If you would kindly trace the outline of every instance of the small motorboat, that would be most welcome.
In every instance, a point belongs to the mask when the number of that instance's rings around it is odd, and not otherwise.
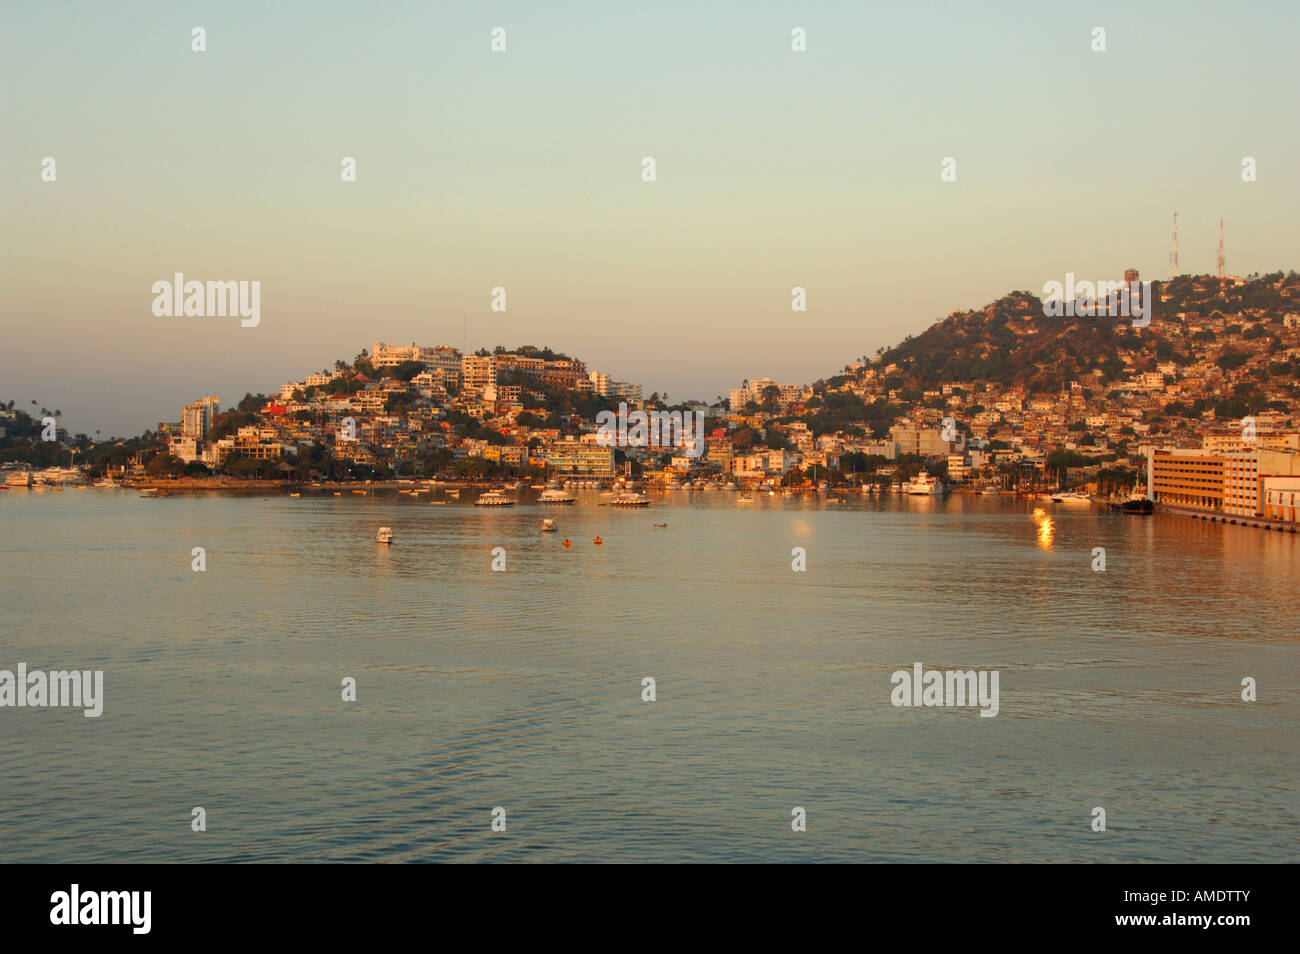
[[[661,524],[654,524],[652,528],[658,529],[667,528],[668,524],[666,522]]]
[[[598,536],[593,539],[593,545],[603,545],[603,539]]]
[[[557,531],[558,528],[554,520],[548,518],[541,520],[540,531],[544,533]]]
[[[562,541],[562,545],[566,548],[572,547],[572,542],[567,538]]]
[[[394,537],[391,527],[383,526],[379,528],[376,537],[376,542],[384,544],[389,544],[393,543]]]
[[[753,498],[746,495],[742,495],[737,498],[737,502],[742,504],[747,503],[753,503]]]

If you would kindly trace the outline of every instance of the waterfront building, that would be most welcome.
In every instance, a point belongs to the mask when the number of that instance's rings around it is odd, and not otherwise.
[[[1224,461],[1224,513],[1240,516],[1257,516],[1262,514],[1265,508],[1264,479],[1300,476],[1300,456],[1285,452],[1260,450],[1225,455]]]
[[[1222,511],[1224,498],[1224,456],[1203,449],[1151,448],[1148,455],[1148,497],[1160,504],[1212,511]]]
[[[561,473],[578,474],[602,478],[611,477],[614,472],[614,448],[582,441],[564,440],[552,444],[546,451],[547,465]]]
[[[1262,513],[1266,519],[1289,522],[1297,522],[1300,518],[1300,476],[1264,476],[1261,482]]]

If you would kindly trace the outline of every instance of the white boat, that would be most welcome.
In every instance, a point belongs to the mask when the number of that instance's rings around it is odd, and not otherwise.
[[[1054,502],[1070,504],[1087,504],[1091,503],[1090,497],[1086,494],[1078,492],[1066,492],[1064,491],[1050,495],[1050,499]]]
[[[492,490],[481,494],[474,502],[474,506],[489,506],[493,507],[508,506],[513,506],[516,502],[514,499],[499,491]]]
[[[999,495],[1000,491],[998,487],[994,485],[986,485],[980,490],[981,495]]]
[[[903,485],[903,492],[909,495],[942,495],[944,488],[942,482],[936,477],[929,475],[926,471],[922,471],[915,478]]]
[[[558,528],[554,520],[548,518],[541,520],[540,531],[544,533],[549,532],[555,532]]]
[[[576,497],[562,490],[552,489],[547,489],[542,492],[537,501],[542,504],[571,504],[576,502]]]
[[[32,474],[30,470],[14,470],[9,473],[6,478],[6,484],[9,486],[15,486],[30,487],[32,484]]]
[[[376,537],[376,542],[384,544],[390,544],[394,541],[394,536],[390,527],[386,526],[382,526],[378,530]]]
[[[117,489],[121,487],[121,484],[111,478],[107,478],[107,477],[94,482],[93,487],[100,489]]]
[[[742,504],[747,503],[753,503],[753,498],[749,496],[743,494],[737,498],[737,502]]]
[[[633,507],[648,506],[650,502],[649,498],[639,492],[629,491],[625,491],[618,494],[610,500],[610,505],[616,507]]]

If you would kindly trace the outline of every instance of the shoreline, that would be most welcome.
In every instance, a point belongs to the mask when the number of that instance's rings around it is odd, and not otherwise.
[[[1284,533],[1296,533],[1299,524],[1254,517],[1234,515],[1216,511],[1198,510],[1157,504],[1156,512],[1215,523],[1234,525]]]

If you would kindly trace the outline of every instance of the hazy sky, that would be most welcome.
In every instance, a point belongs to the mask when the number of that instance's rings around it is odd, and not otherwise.
[[[1165,277],[1172,210],[1180,211],[1182,271],[1213,272],[1219,216],[1224,217],[1230,273],[1300,268],[1297,3],[799,3],[272,3],[223,2],[35,3],[0,6],[0,338],[0,399],[60,408],[71,431],[138,434],[205,393],[232,403],[247,391],[269,391],[380,341],[432,343],[477,346],[547,344],[647,390],[710,399],[752,375],[808,383],[947,315],[1073,272],[1085,279],[1118,278],[1124,266]],[[188,278],[261,281],[261,326],[214,318],[154,318],[151,285],[180,271]],[[808,289],[808,313],[790,311],[794,285]],[[340,181],[341,157],[357,158],[357,182]],[[1241,157],[1256,158],[1258,181],[1241,182]],[[492,287],[507,289],[508,311],[489,310]],[[940,161],[957,159],[957,182],[940,182]],[[642,182],[641,157],[656,158],[657,182]],[[791,51],[791,28],[807,30],[807,52]],[[505,27],[507,52],[492,53],[490,31]],[[1106,28],[1106,53],[1089,49],[1095,26]],[[207,52],[190,50],[194,26],[205,27]],[[57,181],[40,180],[44,156],[56,158]]]

